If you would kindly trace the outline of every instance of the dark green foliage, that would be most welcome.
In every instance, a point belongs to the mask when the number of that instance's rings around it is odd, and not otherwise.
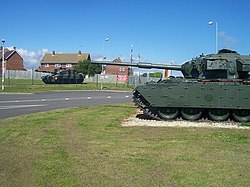
[[[162,78],[163,75],[162,72],[152,72],[154,73],[150,73],[150,77],[161,78]]]
[[[101,71],[101,65],[97,64],[92,64],[90,60],[82,60],[84,61],[79,61],[79,62],[76,66],[76,68],[77,70],[85,75],[94,76],[95,74],[99,74]]]
[[[162,78],[163,75],[162,72],[151,72],[153,73],[149,73],[149,77]],[[144,73],[140,76],[144,77],[147,77],[147,73]]]

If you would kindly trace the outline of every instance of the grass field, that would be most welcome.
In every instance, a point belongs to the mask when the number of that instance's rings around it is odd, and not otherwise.
[[[137,109],[131,104],[119,104],[115,105],[103,105],[53,111],[0,120],[0,186],[241,186],[250,186],[250,130],[245,130],[209,128],[147,127],[121,127],[123,119],[135,113]]]
[[[101,83],[90,82],[79,84],[46,84],[41,81],[42,80],[36,80],[38,79],[32,81],[27,79],[12,79],[8,80],[5,80],[5,87],[4,92],[1,91],[0,93],[8,92],[21,93],[33,93],[49,91],[58,90],[100,90],[101,85],[99,84]],[[104,83],[103,85],[103,89],[106,90],[132,90],[132,88],[131,87],[127,87],[127,83]]]

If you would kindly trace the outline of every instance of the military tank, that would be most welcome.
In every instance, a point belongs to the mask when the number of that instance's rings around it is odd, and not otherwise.
[[[42,81],[46,84],[79,84],[83,82],[84,80],[84,75],[81,73],[79,73],[75,70],[67,69],[69,70],[59,70],[55,69],[50,75],[48,75],[41,77]]]
[[[154,119],[165,120],[173,120],[180,117],[189,120],[197,120],[201,118],[208,118],[215,121],[224,121],[230,119],[240,122],[246,122],[250,121],[250,56],[245,55],[241,55],[234,51],[227,49],[221,49],[217,54],[201,55],[181,65],[171,65],[144,63],[131,64],[125,63],[95,62],[94,63],[128,66],[144,68],[153,68],[174,70],[181,71],[184,77],[182,78],[177,78],[171,77],[167,79],[158,81],[157,83],[149,83],[144,85],[140,85],[135,88],[133,92],[133,98],[134,102],[145,114]]]

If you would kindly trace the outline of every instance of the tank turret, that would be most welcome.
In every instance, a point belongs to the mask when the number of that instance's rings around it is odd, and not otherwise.
[[[250,56],[246,56],[238,54],[236,51],[234,51],[226,49],[222,49],[216,54],[212,54],[204,56],[205,55],[201,55],[187,62],[182,65],[182,72],[185,78],[190,78],[213,79],[226,79],[230,80],[239,79],[248,79],[250,75],[249,73],[250,71]]]
[[[167,69],[172,70],[181,71],[184,77],[186,78],[209,79],[227,79],[231,80],[236,79],[248,79],[250,75],[250,56],[239,55],[237,52],[231,50],[225,49],[221,49],[217,54],[203,55],[203,54],[198,57],[192,59],[192,60],[188,61],[181,65],[177,65],[155,64],[143,62],[137,63],[118,63],[106,61],[91,61],[95,64],[116,65],[121,66],[126,66],[151,69],[152,68],[163,69]]]

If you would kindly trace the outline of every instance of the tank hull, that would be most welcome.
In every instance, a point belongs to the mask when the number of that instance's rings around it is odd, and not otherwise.
[[[215,108],[238,109],[250,109],[250,85],[238,85],[230,83],[208,83],[196,82],[195,84],[191,82],[182,82],[180,83],[168,83],[170,84],[163,83],[142,85],[137,87],[136,90],[143,95],[144,98],[149,102],[151,107],[184,107],[207,108]]]
[[[134,102],[148,115],[156,119],[174,119],[178,117],[184,117],[185,119],[196,120],[200,118],[209,116],[218,121],[227,120],[231,116],[240,112],[241,119],[233,119],[237,121],[250,121],[250,85],[244,84],[240,82],[206,81],[206,82],[195,80],[182,79],[182,80],[173,81],[169,80],[163,82],[141,85],[135,88],[134,93]],[[177,115],[163,115],[171,113],[171,111]],[[227,114],[224,118],[219,115]],[[192,116],[192,114],[197,114],[196,116]],[[187,116],[184,116],[186,112]],[[213,115],[215,112],[215,118]],[[163,114],[160,112],[163,111]]]
[[[59,78],[54,76],[48,75],[43,77],[42,76],[42,81],[46,84],[80,84],[84,81],[84,77],[82,76],[80,76],[74,79],[75,78],[63,78],[59,77]]]
[[[59,70],[61,71],[56,71],[52,74],[41,77],[42,81],[46,84],[81,84],[84,80],[84,75],[80,73],[78,73],[74,70]]]

